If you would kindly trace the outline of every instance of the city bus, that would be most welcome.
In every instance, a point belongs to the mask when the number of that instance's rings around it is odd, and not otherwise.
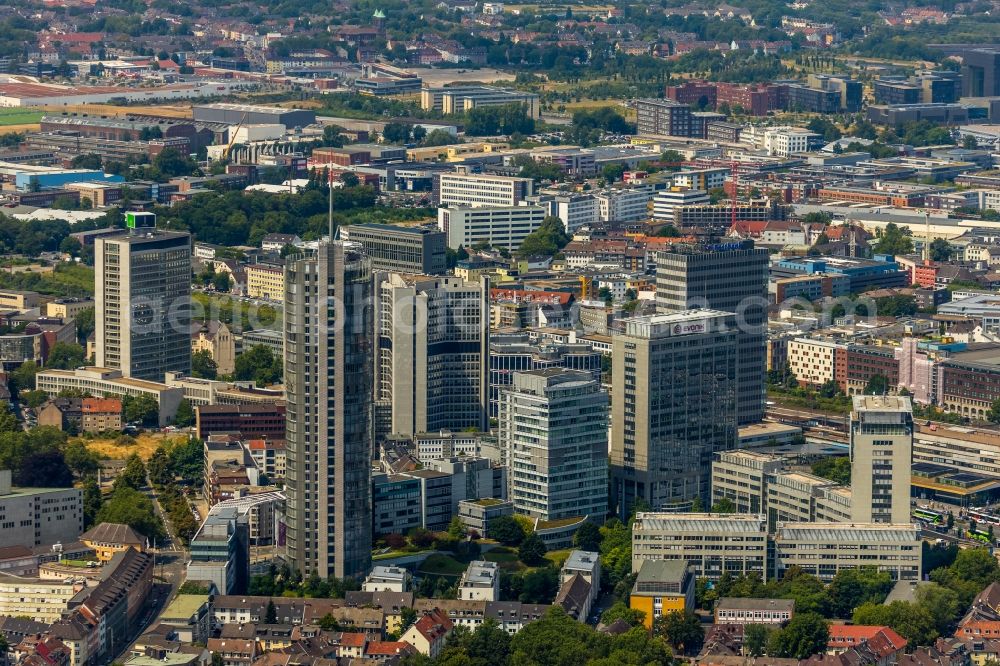
[[[990,513],[982,509],[971,508],[966,511],[966,516],[969,520],[973,520],[978,524],[980,523],[985,524],[1000,525],[1000,517],[996,514]]]
[[[920,508],[916,508],[912,510],[912,515],[922,521],[934,525],[942,525],[945,521],[945,516],[938,512],[928,509]]]

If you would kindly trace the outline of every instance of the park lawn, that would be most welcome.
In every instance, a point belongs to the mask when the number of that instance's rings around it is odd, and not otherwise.
[[[500,568],[506,571],[513,572],[520,571],[526,569],[525,565],[518,560],[518,556],[516,550],[505,547],[498,547],[490,550],[482,555],[483,560],[497,563]]]
[[[8,108],[6,109],[0,109],[0,126],[34,124],[39,122],[44,113],[41,111],[37,111],[18,108]]]
[[[561,568],[563,564],[568,557],[572,549],[560,550],[550,551],[545,554],[545,558],[551,562],[557,567]]]
[[[419,573],[425,574],[449,576],[459,576],[466,570],[467,566],[449,555],[438,553],[431,555],[421,563],[418,569]]]
[[[144,461],[148,460],[161,444],[166,441],[178,441],[183,442],[187,440],[187,435],[171,435],[163,433],[141,433],[134,437],[135,444],[121,444],[113,439],[97,439],[77,438],[86,445],[89,450],[98,454],[103,459],[122,460],[136,452]]]

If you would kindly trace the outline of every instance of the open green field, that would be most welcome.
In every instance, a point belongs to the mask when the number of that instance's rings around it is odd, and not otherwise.
[[[435,553],[427,558],[418,568],[418,573],[425,574],[451,576],[460,576],[465,570],[467,566],[449,555],[439,553]]]
[[[41,118],[44,114],[40,111],[17,108],[4,108],[0,110],[0,126],[18,125],[38,123]]]

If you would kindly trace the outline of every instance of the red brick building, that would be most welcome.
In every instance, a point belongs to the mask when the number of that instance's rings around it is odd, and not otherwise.
[[[707,109],[714,109],[716,105],[717,91],[716,84],[701,80],[692,80],[679,85],[667,86],[665,92],[666,98],[679,103],[700,106]]]
[[[285,436],[285,406],[277,404],[244,404],[240,405],[210,405],[196,407],[196,426],[199,438],[205,439],[212,434],[235,434],[245,439],[266,439],[283,440]]]

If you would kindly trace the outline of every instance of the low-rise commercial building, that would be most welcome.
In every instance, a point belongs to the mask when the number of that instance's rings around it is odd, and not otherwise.
[[[484,243],[496,248],[504,248],[511,251],[517,250],[524,238],[539,228],[542,222],[548,214],[548,207],[541,205],[500,206],[478,207],[463,205],[454,205],[438,209],[438,226],[446,234],[448,247],[456,249],[462,247],[469,248]]]
[[[131,397],[148,396],[156,400],[159,406],[158,424],[164,426],[171,422],[184,395],[183,389],[170,387],[165,384],[145,380],[123,377],[120,370],[96,367],[86,367],[73,370],[50,369],[39,372],[36,378],[37,388],[54,397],[61,392],[69,390],[79,391],[92,396],[104,396]]]
[[[643,624],[646,628],[651,630],[657,617],[674,612],[687,612],[693,610],[695,602],[695,577],[686,562],[675,560],[647,560],[642,562],[629,598],[629,608],[644,612]]]
[[[26,488],[12,487],[12,470],[0,470],[0,529],[3,533],[3,546],[21,546],[33,549],[39,546],[46,546],[56,543],[71,543],[77,540],[83,528],[82,492],[78,488]]]
[[[673,560],[687,563],[693,567],[695,576],[717,580],[725,573],[735,576],[756,573],[766,580],[768,559],[767,526],[765,516],[760,514],[744,515],[733,514],[671,513],[639,512],[633,525],[632,550],[633,571],[640,571],[645,560]]]
[[[782,625],[788,622],[793,617],[795,602],[791,599],[741,598],[724,597],[717,600],[715,608],[715,624],[734,624],[745,625],[749,624]]]
[[[379,270],[412,274],[433,275],[443,273],[447,270],[446,249],[448,235],[445,230],[438,230],[426,227],[405,227],[396,225],[374,224],[347,225],[340,229],[341,239],[360,244],[371,261],[373,270]]]
[[[909,524],[878,524],[818,523],[778,523],[774,539],[774,562],[773,575],[780,579],[790,567],[795,567],[826,582],[831,581],[838,571],[871,567],[878,571],[888,573],[893,580],[921,580],[921,532],[918,526]]]

